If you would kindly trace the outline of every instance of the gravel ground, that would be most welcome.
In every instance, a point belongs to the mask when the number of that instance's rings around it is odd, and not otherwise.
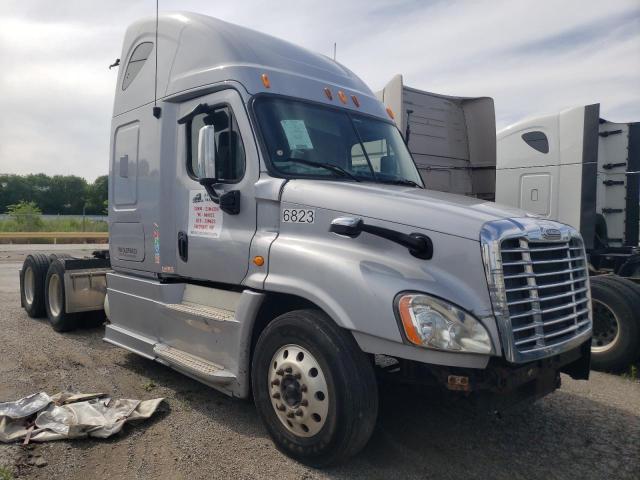
[[[0,445],[0,465],[9,469],[16,478],[51,479],[135,479],[266,478],[292,479],[341,478],[419,479],[500,478],[519,479],[594,478],[640,478],[640,383],[626,378],[594,372],[590,382],[576,381],[564,376],[562,389],[539,401],[504,413],[501,418],[490,415],[464,401],[456,401],[444,395],[419,393],[412,389],[383,385],[380,417],[375,433],[364,451],[345,465],[324,471],[309,469],[285,457],[274,448],[250,402],[231,399],[165,367],[102,342],[102,328],[61,335],[54,332],[44,320],[30,320],[19,306],[17,271],[26,253],[15,250],[0,252],[0,401],[12,400],[41,390],[53,394],[68,387],[87,392],[100,391],[119,397],[146,399],[165,396],[166,401],[160,412],[149,421],[125,427],[122,433],[108,440],[81,440],[32,445],[25,449],[17,445]]]

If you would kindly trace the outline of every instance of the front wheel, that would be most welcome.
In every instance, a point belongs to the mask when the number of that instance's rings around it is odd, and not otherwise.
[[[377,385],[371,363],[348,332],[340,328],[322,312],[315,310],[299,310],[282,315],[270,323],[261,334],[255,349],[252,364],[252,388],[257,409],[277,448],[302,463],[316,467],[322,467],[338,463],[360,451],[370,438],[376,421],[378,405]]]

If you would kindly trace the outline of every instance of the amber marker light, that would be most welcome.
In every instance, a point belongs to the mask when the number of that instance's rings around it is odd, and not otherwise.
[[[352,95],[351,98],[355,106],[359,108],[360,107],[360,103],[358,99],[355,95]]]
[[[332,101],[333,97],[331,90],[328,88],[324,88],[324,92],[326,96],[330,101],[331,99]]]
[[[395,117],[393,110],[389,107],[386,107],[386,111],[390,118],[392,119],[396,118]]]
[[[257,266],[263,266],[265,262],[264,258],[261,256],[255,256],[253,259],[253,263]]]
[[[403,326],[408,340],[414,344],[421,345],[423,342],[417,331],[411,316],[411,302],[413,297],[410,295],[406,295],[399,300],[398,309]]]
[[[343,104],[346,104],[347,102],[347,97],[343,91],[339,90],[338,92],[338,96],[340,100]]]
[[[263,84],[265,88],[270,88],[270,81],[268,76],[265,72],[261,75],[261,79]]]

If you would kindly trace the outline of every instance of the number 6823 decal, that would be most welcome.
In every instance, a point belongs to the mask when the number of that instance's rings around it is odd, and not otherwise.
[[[315,209],[309,209],[286,208],[282,210],[282,221],[286,223],[295,223],[310,224],[314,223],[315,219]]]

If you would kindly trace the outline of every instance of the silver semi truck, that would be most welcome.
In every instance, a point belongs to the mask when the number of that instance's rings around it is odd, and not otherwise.
[[[558,113],[525,119],[500,131],[496,138],[493,99],[486,97],[473,98],[448,96],[420,90],[404,85],[401,75],[397,75],[376,96],[396,111],[395,120],[407,143],[427,188],[493,200],[501,204],[517,207],[540,217],[568,224],[579,230],[584,239],[591,278],[594,324],[592,342],[592,367],[603,370],[623,370],[640,356],[640,285],[634,282],[640,282],[640,250],[638,242],[640,194],[640,123],[614,123],[599,117],[599,104],[566,109]]]
[[[364,447],[374,428],[378,406],[378,376],[439,386],[468,395],[487,391],[512,398],[536,398],[559,388],[561,371],[579,379],[588,379],[592,328],[589,281],[584,246],[578,230],[479,199],[427,190],[393,119],[393,110],[385,107],[356,75],[336,62],[283,41],[212,18],[189,13],[161,14],[156,37],[156,18],[141,20],[127,29],[115,95],[111,137],[109,197],[110,249],[86,259],[28,256],[21,271],[22,304],[31,317],[46,315],[58,332],[101,319],[106,311],[106,341],[168,366],[234,397],[252,398],[267,429],[278,448],[299,461],[316,466],[335,464]]]

